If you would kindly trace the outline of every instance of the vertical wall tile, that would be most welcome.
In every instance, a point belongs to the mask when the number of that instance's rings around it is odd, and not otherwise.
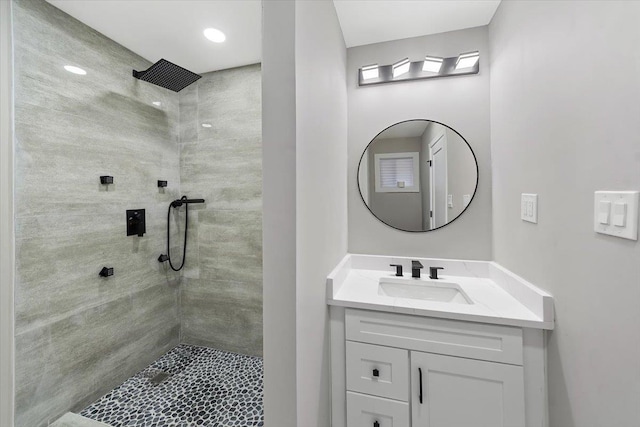
[[[148,68],[148,62],[42,0],[16,0],[13,7],[15,39],[16,213],[16,427],[43,427],[60,415],[98,397],[178,343],[180,322],[176,276],[165,271],[155,258],[164,251],[166,212],[169,202],[179,195],[179,95],[133,78],[130,70]],[[143,238],[125,236],[126,209],[146,209],[147,233]],[[88,73],[83,76],[67,73],[62,66],[69,64],[84,68]],[[97,277],[102,266],[114,267],[116,275],[108,279]],[[107,187],[99,184],[99,175],[112,175],[115,183]],[[163,193],[157,189],[157,179],[169,180],[170,185]]]
[[[191,219],[197,218],[197,232],[189,235],[187,280],[182,288],[181,302],[182,324],[181,336],[184,342],[254,355],[262,356],[262,193],[261,112],[261,70],[258,64],[233,69],[207,73],[197,83],[197,100],[191,92],[181,97],[181,129],[189,129],[182,133],[180,165],[182,191],[192,197],[204,197],[208,202]],[[195,128],[197,135],[193,135],[193,114],[197,115]],[[209,123],[212,127],[201,127],[202,123]],[[182,104],[188,105],[188,110],[182,110]]]

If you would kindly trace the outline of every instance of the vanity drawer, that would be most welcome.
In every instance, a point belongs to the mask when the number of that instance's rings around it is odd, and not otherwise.
[[[354,309],[346,309],[345,314],[346,339],[354,341],[440,354],[519,365],[523,364],[523,346],[522,329],[514,327],[441,319]]]
[[[410,425],[409,420],[409,404],[405,402],[401,402],[373,396],[369,396],[347,391],[347,427],[407,427]]]
[[[407,401],[409,393],[409,355],[407,350],[346,341],[346,378],[347,390],[355,391],[393,399]]]

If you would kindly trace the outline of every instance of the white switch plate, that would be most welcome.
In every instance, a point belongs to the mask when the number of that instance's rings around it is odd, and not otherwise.
[[[468,206],[471,200],[471,196],[470,194],[467,194],[463,195],[463,202],[465,209]]]
[[[537,207],[537,194],[530,194],[522,193],[521,198],[521,219],[525,221],[536,223],[538,222]]]
[[[638,240],[638,208],[640,196],[640,192],[636,191],[596,191],[594,199],[594,230],[598,233],[605,234],[632,240]],[[611,209],[608,224],[603,224],[600,220],[603,203],[600,202],[610,202]],[[622,226],[615,224],[623,224]]]

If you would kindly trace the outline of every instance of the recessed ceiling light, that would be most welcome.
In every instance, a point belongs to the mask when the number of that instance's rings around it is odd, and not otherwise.
[[[443,63],[443,58],[438,57],[426,56],[424,61],[422,70],[432,72],[439,73]]]
[[[410,62],[408,58],[406,58],[402,60],[397,62],[392,65],[393,75],[394,78],[402,75],[408,72],[410,68]]]
[[[211,128],[212,126],[211,124],[207,123],[202,123],[202,125],[201,126],[205,128]]]
[[[69,65],[65,65],[64,68],[67,71],[75,74],[82,75],[86,75],[87,73],[85,70],[75,66]]]
[[[366,80],[379,77],[378,65],[376,64],[372,64],[374,65],[370,65],[362,67],[361,71],[363,80]]]
[[[225,34],[221,31],[217,29],[213,28],[208,28],[204,30],[204,36],[211,41],[216,43],[220,43],[224,42],[226,38]]]
[[[477,63],[479,59],[479,54],[478,50],[473,52],[460,54],[457,60],[455,70],[460,69],[473,67]]]

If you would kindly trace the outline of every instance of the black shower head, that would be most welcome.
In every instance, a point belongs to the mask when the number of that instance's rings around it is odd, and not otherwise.
[[[137,78],[177,92],[193,83],[203,77],[164,59],[161,59],[145,71],[133,71],[133,76]]]

